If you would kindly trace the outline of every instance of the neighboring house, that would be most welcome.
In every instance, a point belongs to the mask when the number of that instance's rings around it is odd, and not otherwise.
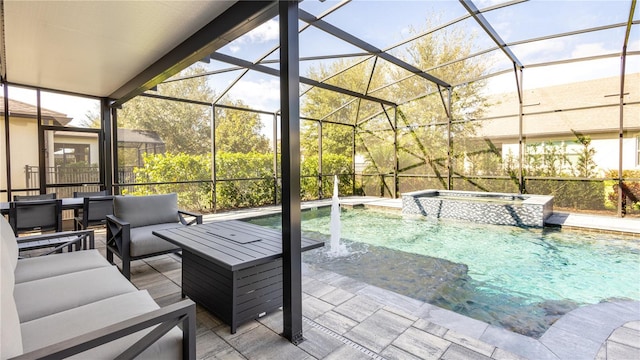
[[[524,90],[523,97],[523,135],[525,139],[525,153],[541,153],[544,144],[557,146],[565,149],[570,161],[576,161],[579,152],[585,147],[578,143],[574,132],[588,136],[591,140],[591,146],[595,151],[594,159],[599,176],[604,176],[607,170],[618,170],[620,112],[619,108],[620,76],[612,77],[534,89]],[[519,139],[518,98],[515,92],[491,96],[488,101],[489,107],[477,133],[479,137],[491,141],[498,149],[502,149],[502,156],[505,161],[510,154],[517,157]],[[626,75],[624,101],[623,162],[623,170],[640,170],[640,73]]]
[[[99,182],[97,167],[99,160],[98,136],[96,133],[75,131],[70,130],[53,130],[45,131],[45,137],[47,180],[49,184],[77,182]],[[11,148],[11,173],[12,189],[37,188],[39,183],[38,152],[37,140],[38,136],[37,120],[37,110],[36,106],[9,98],[9,129]],[[152,131],[124,129],[118,129],[118,148],[135,149],[136,156],[135,165],[139,165],[143,152],[160,153],[164,152],[164,143],[156,133]],[[0,189],[7,190],[5,148],[6,150],[4,115],[4,98],[0,97],[0,147],[2,151],[0,158]],[[44,124],[64,127],[69,126],[72,119],[65,114],[42,108],[41,115]],[[74,171],[60,171],[72,167]]]
[[[145,153],[149,153],[156,154],[165,152],[165,144],[158,134],[156,132],[148,130],[139,130],[118,128],[117,132],[118,140],[119,157],[130,152],[135,152],[135,162],[128,158],[124,163],[128,166],[142,166],[143,162],[142,155]]]
[[[25,188],[28,186],[27,179],[29,175],[29,166],[38,166],[38,150],[37,141],[38,135],[36,117],[37,119],[37,107],[17,100],[9,99],[9,128],[11,147],[11,170],[12,188]],[[7,185],[5,176],[7,167],[5,154],[6,144],[5,137],[4,98],[0,96],[0,142],[0,147],[2,150],[2,156],[0,157],[1,185],[2,189],[6,189]],[[67,115],[57,112],[42,108],[41,113],[43,124],[64,126],[68,125],[71,120]],[[55,143],[53,132],[46,132],[45,143]],[[54,157],[53,148],[48,147],[50,150],[49,159]],[[31,144],[25,147],[24,144]]]

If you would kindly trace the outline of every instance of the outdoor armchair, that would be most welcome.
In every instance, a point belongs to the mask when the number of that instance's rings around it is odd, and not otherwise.
[[[107,228],[107,241],[106,248],[107,260],[112,263],[114,254],[122,260],[122,273],[129,280],[131,261],[169,253],[178,252],[180,248],[152,234],[152,231],[172,228],[202,223],[202,215],[180,210],[177,204],[177,193],[162,195],[136,196],[116,196],[113,201],[114,207],[114,214],[106,216]]]

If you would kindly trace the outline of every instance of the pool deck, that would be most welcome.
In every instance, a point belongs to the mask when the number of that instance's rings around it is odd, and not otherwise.
[[[565,213],[554,213],[550,217],[546,219],[545,224],[551,226],[560,226],[564,228],[583,230],[607,233],[616,233],[631,236],[640,236],[640,219],[636,218],[622,218],[611,216],[597,216],[585,214]]]
[[[640,302],[605,303],[579,308],[563,316],[539,339],[529,338],[435,306],[328,271],[303,264],[303,330],[305,341],[297,346],[293,345],[279,335],[283,330],[281,310],[239,327],[236,334],[230,334],[229,327],[199,306],[197,314],[197,359],[548,359],[596,359],[601,360],[640,359]],[[166,305],[180,300],[181,258],[175,255],[164,255],[132,263],[132,281],[139,289],[147,289],[160,305]],[[205,215],[205,221],[232,219],[278,213],[281,207],[265,207]],[[400,211],[400,201],[365,197],[340,199],[343,206],[362,204],[388,211]],[[589,219],[571,214],[563,222],[575,227],[581,220],[590,225],[600,222],[599,217]],[[328,206],[331,200],[304,202],[303,208]],[[104,253],[104,230],[97,230],[96,246]],[[622,222],[627,229],[638,231],[640,220],[635,223]],[[601,223],[610,225],[616,222],[608,218]]]

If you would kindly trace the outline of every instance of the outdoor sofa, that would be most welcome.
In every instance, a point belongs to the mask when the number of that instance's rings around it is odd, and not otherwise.
[[[20,259],[17,242],[9,223],[0,215],[0,308],[0,359],[52,359],[72,357],[82,359],[195,359],[195,304],[190,299],[160,308],[146,290],[139,290],[133,285],[95,249],[53,254],[45,256]],[[20,238],[22,244],[30,238]],[[182,331],[177,325],[182,322]],[[84,241],[80,236],[77,241]]]
[[[169,253],[178,252],[180,248],[152,234],[152,231],[167,229],[195,224],[202,224],[202,215],[189,212],[178,209],[177,193],[170,194],[139,196],[116,196],[113,200],[113,215],[106,215],[107,235],[107,260],[112,263],[114,254],[122,260],[122,273],[128,280],[130,277],[131,261]],[[191,217],[190,221],[186,220],[185,215]]]

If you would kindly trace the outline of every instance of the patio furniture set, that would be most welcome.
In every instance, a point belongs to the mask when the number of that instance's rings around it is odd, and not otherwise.
[[[16,237],[14,228],[1,215],[2,322],[0,359],[13,358],[67,357],[78,354],[83,358],[190,358],[195,358],[195,300],[230,325],[233,334],[239,324],[259,317],[282,306],[282,246],[280,232],[236,221],[202,224],[202,215],[178,210],[176,194],[145,196],[103,196],[98,201],[103,211],[114,213],[104,216],[107,230],[106,259],[95,249],[93,230],[87,230],[88,224],[101,223],[101,219],[91,219],[90,196],[74,202],[78,231]],[[130,261],[182,251],[183,259],[183,295],[192,298],[160,308],[145,290],[138,290],[130,281]],[[50,248],[46,256],[19,259],[19,251],[46,248]],[[322,246],[322,242],[303,239],[302,251]],[[113,265],[114,255],[122,259],[122,271]],[[56,209],[60,209],[63,200],[56,200]],[[15,207],[10,205],[12,216]]]
[[[162,308],[158,306],[146,290],[139,290],[133,285],[95,249],[48,255],[48,256],[19,259],[18,243],[8,222],[0,216],[1,250],[1,304],[2,322],[1,341],[2,345],[1,358],[30,359],[47,357],[62,358],[78,354],[83,358],[140,358],[159,359],[195,359],[195,305],[190,299]],[[181,331],[175,326],[181,322],[183,326]],[[28,241],[28,237],[20,240],[24,243]],[[31,239],[37,240],[37,235]]]

